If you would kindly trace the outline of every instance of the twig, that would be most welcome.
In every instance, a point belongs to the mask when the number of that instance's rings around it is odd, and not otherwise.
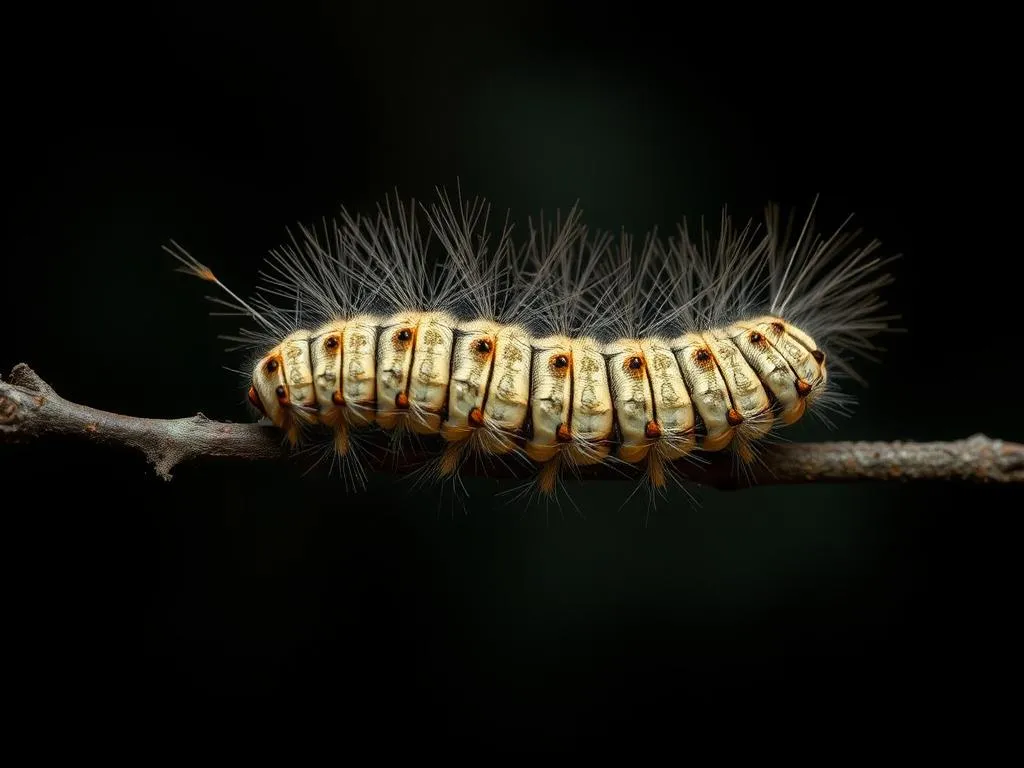
[[[26,364],[14,367],[9,381],[0,380],[0,443],[20,442],[52,437],[76,436],[96,442],[127,446],[142,452],[162,479],[170,480],[173,468],[185,462],[209,456],[254,460],[282,459],[290,454],[277,430],[267,425],[216,422],[200,414],[185,418],[164,420],[124,416],[65,401]],[[766,448],[760,463],[753,468],[753,480],[758,486],[818,482],[950,480],[981,483],[1024,483],[1024,445],[976,435],[964,440],[948,442],[833,442],[773,445]],[[694,482],[721,489],[736,489],[750,485],[737,474],[727,454],[711,454],[704,464],[679,464],[684,475]],[[622,473],[597,466],[589,471],[591,477],[622,478]]]

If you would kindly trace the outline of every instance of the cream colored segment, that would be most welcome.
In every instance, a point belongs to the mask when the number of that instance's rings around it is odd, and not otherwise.
[[[448,396],[448,415],[442,427],[442,435],[447,440],[454,441],[468,438],[474,429],[470,422],[470,414],[475,409],[482,409],[487,396],[488,380],[493,364],[496,337],[499,327],[489,321],[478,320],[457,325],[454,338],[451,374]],[[489,343],[490,351],[482,354],[478,348],[481,342]]]
[[[301,330],[288,335],[282,342],[280,347],[285,369],[285,381],[288,388],[288,401],[292,406],[312,407],[316,405],[316,394],[313,380],[309,344],[309,331]]]
[[[620,339],[606,346],[607,367],[611,396],[622,440],[618,453],[620,458],[629,463],[638,463],[645,458],[651,442],[646,433],[648,424],[654,421],[654,405],[646,372],[646,365],[640,341],[635,339]],[[630,367],[633,360],[637,361],[636,367]]]
[[[783,322],[786,328],[786,332],[809,351],[817,349],[815,341],[807,334],[799,328],[790,323]]]
[[[790,323],[786,323],[787,334],[803,346],[809,353],[818,350],[816,343],[810,336],[800,329]],[[816,380],[807,380],[812,386],[815,393],[820,391],[827,381],[827,372],[825,362],[818,363],[812,355],[811,360],[818,377]]]
[[[756,373],[729,336],[727,329],[715,329],[703,334],[704,339],[712,349],[719,367],[727,386],[733,406],[743,418],[741,430],[749,437],[763,436],[770,430],[773,419],[770,400]]]
[[[571,404],[571,340],[560,335],[534,340],[532,352],[532,382],[530,396],[530,411],[532,419],[532,434],[526,445],[526,454],[535,461],[545,462],[553,458],[559,451],[559,430],[567,439],[569,435],[569,415]],[[562,359],[565,366],[559,364]]]
[[[803,413],[804,405],[796,386],[796,375],[786,360],[769,339],[768,335],[753,323],[741,321],[727,327],[727,332],[747,361],[756,372],[763,384],[767,385],[780,407],[783,420],[787,421],[793,416],[798,416]],[[752,333],[759,334],[764,341],[755,344],[750,337]]]
[[[516,326],[505,326],[498,331],[495,338],[496,345],[493,354],[493,368],[483,408],[486,430],[485,447],[490,453],[507,453],[516,446],[506,437],[520,432],[526,420],[530,404],[530,385],[532,356],[531,337],[523,328]]]
[[[728,423],[728,412],[732,406],[727,386],[714,360],[710,349],[700,334],[688,333],[671,341],[671,345],[692,400],[704,424],[706,433],[702,440],[702,449],[710,451],[722,450],[731,442],[735,429]],[[696,359],[702,350],[709,358],[704,361]]]
[[[818,364],[810,352],[816,349],[813,339],[779,318],[764,315],[749,322],[769,339],[786,360],[799,378],[814,387],[824,384],[826,377],[824,367]],[[775,324],[780,324],[785,327],[781,333],[776,329]]]
[[[646,363],[646,369],[650,384],[656,421],[661,431],[661,453],[669,460],[680,458],[692,451],[696,444],[694,407],[677,361],[667,341],[649,338],[641,341],[641,347]]]
[[[385,429],[396,428],[399,417],[407,413],[409,383],[418,324],[422,313],[408,313],[387,318],[379,331],[377,346],[377,385],[376,418],[378,424]],[[405,402],[405,408],[398,404],[399,398]]]
[[[599,462],[610,453],[611,447],[609,440],[614,430],[614,413],[608,374],[608,369],[601,347],[596,340],[584,337],[573,340],[571,345],[572,389],[572,405],[570,431],[573,441],[570,445],[570,454],[577,464],[590,464]]]
[[[252,381],[268,419],[277,427],[284,427],[284,412],[276,391],[279,385],[287,390],[283,367],[281,363],[281,349],[278,345],[256,364],[253,370]],[[268,370],[268,363],[272,359],[276,366],[274,371]]]
[[[335,395],[342,392],[341,374],[343,358],[343,350],[342,345],[344,329],[344,321],[337,320],[317,328],[310,336],[309,346],[315,393],[322,422],[333,423],[337,415],[343,412],[343,406],[335,403]],[[327,342],[334,340],[333,346]]]
[[[359,315],[349,320],[344,327],[342,342],[343,367],[342,374],[343,395],[349,422],[354,426],[365,426],[373,423],[376,403],[376,358],[379,318],[371,315]]]
[[[410,426],[414,431],[423,434],[438,434],[441,424],[441,417],[448,395],[453,349],[455,318],[443,313],[427,313],[422,315],[416,333],[408,395],[411,415]]]

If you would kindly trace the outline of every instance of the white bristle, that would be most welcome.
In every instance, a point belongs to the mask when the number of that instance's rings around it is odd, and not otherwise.
[[[486,201],[440,191],[428,206],[388,198],[371,217],[341,211],[337,220],[301,228],[269,256],[255,297],[242,301],[178,245],[168,249],[189,273],[220,286],[229,298],[217,302],[259,324],[230,338],[254,351],[250,400],[297,445],[328,445],[348,467],[345,476],[362,484],[364,443],[383,430],[400,443],[410,435],[440,435],[437,457],[424,471],[432,478],[457,478],[459,468],[472,457],[532,463],[539,491],[553,493],[562,474],[592,463],[641,466],[647,483],[658,491],[677,478],[677,462],[733,448],[741,464],[756,460],[758,446],[809,411],[823,417],[851,400],[837,389],[837,377],[861,378],[852,363],[875,354],[873,338],[890,327],[879,292],[889,281],[875,241],[858,246],[845,224],[825,238],[815,232],[812,215],[782,231],[777,207],[768,207],[765,222],[736,226],[724,212],[717,232],[692,233],[684,221],[671,236],[598,233],[585,226],[580,208],[513,226],[510,216],[495,217]]]

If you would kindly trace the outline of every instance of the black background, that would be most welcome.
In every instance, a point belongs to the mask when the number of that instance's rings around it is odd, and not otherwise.
[[[160,246],[170,237],[184,244],[241,294],[253,288],[260,259],[293,225],[347,208],[366,212],[392,190],[422,198],[453,183],[521,216],[581,204],[594,227],[669,228],[682,216],[757,215],[769,199],[803,210],[818,193],[821,223],[836,225],[848,214],[901,259],[889,298],[908,333],[890,337],[882,365],[868,365],[856,417],[841,423],[835,439],[957,439],[977,433],[1024,440],[1017,368],[1020,271],[1014,85],[996,20],[874,16],[859,9],[759,19],[738,6],[717,20],[670,8],[565,8],[520,1],[485,5],[253,4],[231,8],[185,4],[7,16],[5,73],[7,225],[4,231],[3,370],[24,360],[69,400],[140,416],[246,419],[241,385],[216,334],[234,331],[231,321],[207,316],[206,287],[175,272]],[[964,722],[998,716],[997,693],[1019,685],[1019,494],[1002,488],[925,485],[771,488],[699,495],[700,507],[678,494],[650,517],[615,484],[575,489],[579,510],[525,511],[493,497],[506,486],[480,479],[463,509],[386,476],[355,497],[320,468],[206,463],[181,467],[167,484],[132,454],[76,444],[1,447],[0,470],[10,563],[8,631],[21,710],[81,723],[90,716],[156,723],[155,712],[314,712],[344,737],[422,733],[439,743],[595,743],[590,735],[689,729],[692,711],[727,721],[739,711],[829,714],[851,705],[855,723]],[[808,424],[800,439],[829,437]]]

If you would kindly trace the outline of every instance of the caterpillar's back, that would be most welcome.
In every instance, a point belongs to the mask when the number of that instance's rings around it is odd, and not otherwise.
[[[764,227],[752,222],[738,229],[724,213],[719,232],[693,235],[684,223],[668,238],[652,233],[640,241],[587,229],[577,208],[552,220],[528,220],[520,236],[507,220],[494,227],[485,201],[453,201],[443,192],[429,205],[386,200],[373,216],[354,216],[343,210],[337,220],[307,229],[270,254],[257,295],[245,302],[220,283],[211,270],[176,245],[168,249],[188,272],[220,286],[230,299],[220,301],[259,324],[232,339],[254,351],[248,401],[296,445],[329,437],[352,478],[363,478],[361,445],[386,432],[393,448],[412,436],[436,436],[437,450],[429,470],[440,477],[453,477],[470,456],[519,461],[534,470],[539,490],[552,493],[563,470],[597,463],[640,466],[647,481],[658,490],[677,474],[680,461],[708,452],[734,450],[741,466],[757,459],[757,448],[778,429],[813,413],[823,416],[850,401],[837,387],[838,378],[860,378],[853,363],[874,353],[873,338],[889,326],[878,291],[890,281],[875,240],[861,245],[845,224],[827,238],[814,234],[812,216],[782,229],[777,209],[769,206]]]

